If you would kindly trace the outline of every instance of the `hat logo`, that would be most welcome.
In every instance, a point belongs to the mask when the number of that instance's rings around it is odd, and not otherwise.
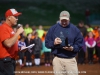
[[[65,14],[63,14],[63,16],[68,16]]]

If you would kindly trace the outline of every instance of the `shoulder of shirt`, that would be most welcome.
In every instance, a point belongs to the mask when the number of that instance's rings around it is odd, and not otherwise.
[[[49,30],[52,31],[57,27],[61,27],[59,25],[59,23],[54,24],[53,26],[51,26]],[[71,27],[73,31],[74,28],[74,30],[78,31],[80,30],[76,27],[77,26],[71,23],[68,25],[70,25],[70,29]]]
[[[53,25],[49,28],[49,31],[53,31],[57,26],[58,28],[58,23]]]
[[[68,24],[72,27],[78,28],[77,27],[77,26],[72,23]]]
[[[7,28],[3,23],[0,27],[0,30],[3,31],[7,30]]]
[[[71,23],[70,24],[71,28],[72,28],[76,31],[80,31],[78,27],[75,25]]]

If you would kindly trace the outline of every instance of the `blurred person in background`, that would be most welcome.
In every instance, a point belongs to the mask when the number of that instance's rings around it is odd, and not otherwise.
[[[51,49],[46,47],[45,44],[45,40],[46,33],[44,33],[42,37],[45,39],[43,41],[42,39],[42,46],[43,48],[42,49],[45,56],[44,55],[45,66],[50,66],[50,61],[51,57],[50,59],[51,51]]]
[[[95,40],[96,40],[99,35],[98,28],[98,26],[94,26],[94,28],[92,32],[93,32]],[[95,53],[96,58],[98,61],[98,54],[97,49],[97,45],[96,43],[94,54]]]
[[[33,47],[33,53],[35,57],[34,60],[36,66],[39,66],[40,64],[40,59],[42,47],[42,42],[40,38],[38,37],[38,33],[36,31],[34,35],[36,37],[33,39],[33,43],[36,45]]]
[[[98,31],[99,35],[96,40],[97,48],[97,54],[99,65],[100,63],[100,28],[99,26]]]
[[[94,26],[93,31],[92,31],[94,35],[95,39],[99,36],[98,30],[98,26]]]
[[[89,64],[93,64],[93,52],[96,45],[96,43],[93,32],[88,32],[87,37],[85,40],[85,43],[87,47],[88,55],[88,60]]]
[[[25,41],[25,37],[23,36],[22,35],[18,42],[19,54],[18,52],[19,58],[19,60],[20,68],[24,67],[24,52],[22,51],[20,51],[22,47],[26,47]]]
[[[36,31],[37,30],[35,25],[33,25],[32,28],[32,39],[36,38],[35,37],[34,35]]]
[[[87,34],[87,30],[84,25],[84,23],[85,22],[81,21],[77,24],[79,25],[77,26],[80,31],[82,32],[84,38]]]
[[[28,33],[32,33],[32,28],[28,26],[30,25],[28,24],[26,24],[24,30],[27,36]]]
[[[33,35],[36,31],[37,30],[35,24],[34,26],[33,24],[32,29]]]
[[[87,32],[93,31],[93,29],[90,24],[86,25],[85,26],[87,30]]]
[[[41,25],[39,25],[39,29],[37,29],[37,31],[39,38],[43,38],[42,37],[44,33],[43,26]]]
[[[0,75],[15,75],[15,73],[14,73],[16,65],[15,66],[16,61],[15,63],[15,57],[17,56],[18,52],[18,36],[25,30],[21,27],[19,28],[16,33],[14,31],[12,27],[16,25],[17,25],[18,17],[18,16],[22,14],[18,12],[14,9],[8,9],[5,14],[6,19],[4,23],[0,26],[0,31],[1,29],[0,34]]]
[[[32,57],[33,48],[27,48],[29,49],[25,52],[26,60],[26,67],[29,67],[27,66],[31,67],[32,65],[32,60],[31,55]],[[26,38],[25,41],[26,46],[28,46],[32,44],[33,44],[33,40],[32,37],[31,39],[32,35],[31,33],[28,33]]]

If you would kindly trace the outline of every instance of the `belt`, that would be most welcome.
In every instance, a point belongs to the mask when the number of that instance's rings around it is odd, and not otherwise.
[[[56,55],[53,56],[60,58],[69,59],[75,58],[73,57],[64,57]]]
[[[5,62],[15,60],[15,59],[10,57],[6,57],[4,58],[0,58],[0,61],[4,61]]]

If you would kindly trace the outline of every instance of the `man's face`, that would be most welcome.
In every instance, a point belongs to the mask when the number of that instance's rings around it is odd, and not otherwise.
[[[60,21],[62,26],[65,27],[69,24],[69,20],[63,19],[61,20]]]
[[[12,26],[13,25],[17,25],[18,17],[13,16],[9,16],[8,18]]]

